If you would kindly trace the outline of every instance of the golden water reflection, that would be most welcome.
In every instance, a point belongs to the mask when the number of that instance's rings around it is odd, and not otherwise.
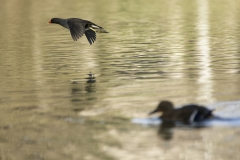
[[[217,115],[240,116],[238,101],[234,101],[234,106],[227,103],[220,106],[216,102],[238,100],[240,96],[239,85],[240,73],[239,58],[239,13],[240,6],[237,0],[229,1],[204,0],[188,1],[166,1],[162,0],[140,1],[101,0],[97,1],[40,1],[36,0],[28,1],[9,0],[1,2],[0,11],[1,22],[0,39],[0,105],[1,109],[0,138],[1,159],[128,159],[159,159],[163,157],[171,159],[239,159],[238,153],[239,143],[239,127],[213,127],[196,130],[186,130],[176,129],[173,139],[167,142],[159,138],[157,134],[157,127],[145,127],[131,123],[131,118],[146,117],[148,112],[158,104],[159,100],[166,99],[173,101],[178,105],[189,103],[216,104],[208,106],[215,108]],[[56,25],[48,25],[47,22],[54,17],[77,17],[89,20],[105,28],[111,33],[107,34],[98,34],[96,43],[90,46],[84,36],[75,43],[66,29]],[[91,72],[96,74],[96,83],[86,83],[87,74]]]

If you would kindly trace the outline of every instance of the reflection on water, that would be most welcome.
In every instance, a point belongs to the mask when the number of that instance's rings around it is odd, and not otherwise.
[[[239,102],[229,103],[233,100],[239,100],[240,95],[239,86],[240,79],[239,52],[239,4],[237,0],[219,2],[215,0],[176,1],[152,0],[151,2],[142,0],[138,1],[100,0],[95,2],[89,1],[45,1],[25,1],[10,0],[1,2],[0,11],[1,22],[0,39],[0,105],[1,109],[0,134],[0,148],[4,159],[155,159],[161,157],[168,159],[240,159],[237,154],[239,146],[239,127],[224,125],[188,131],[175,129],[171,143],[158,139],[154,129],[131,123],[130,118],[145,118],[149,110],[155,106],[160,100],[169,99],[179,105],[189,103],[216,104],[220,102],[227,102],[220,105],[213,105],[217,113],[223,116],[240,117]],[[111,33],[104,35],[98,33],[98,40],[91,47],[84,38],[74,43],[66,29],[59,27],[50,27],[47,23],[52,17],[60,17],[65,18],[76,17],[85,19],[95,22]],[[97,75],[94,83],[87,83],[86,75],[91,72]],[[161,130],[162,132],[171,133],[170,131]]]
[[[170,120],[168,121],[162,121],[162,122],[159,127],[158,133],[163,139],[168,140],[172,139],[173,137],[173,129],[175,126],[175,122]]]
[[[198,81],[201,86],[199,93],[206,93],[204,94],[199,95],[199,99],[202,100],[207,100],[212,99],[212,81],[211,83],[212,75],[210,65],[211,59],[210,55],[209,38],[209,17],[208,19],[209,13],[209,7],[208,0],[202,0],[204,1],[198,0],[198,19],[197,23],[198,37],[197,49],[199,53],[199,56],[200,60],[199,65],[201,69],[199,74],[200,74]]]
[[[232,114],[227,116],[226,115],[224,116],[221,114],[220,113],[216,114],[214,112],[214,116],[208,119],[201,122],[190,123],[190,124],[180,122],[169,119],[168,120],[159,118],[159,117],[139,118],[134,118],[130,121],[133,123],[142,125],[147,126],[158,126],[158,133],[161,137],[162,138],[166,140],[170,140],[174,137],[174,128],[176,128],[175,130],[180,129],[186,129],[190,130],[187,132],[191,132],[191,130],[196,129],[207,127],[214,127],[218,126],[224,127],[222,126],[233,127],[240,127],[240,116],[233,116]],[[231,102],[239,107],[239,102],[236,104],[236,102]],[[216,105],[219,107],[221,107],[221,103],[217,103]],[[226,103],[227,102],[222,102],[222,103]]]

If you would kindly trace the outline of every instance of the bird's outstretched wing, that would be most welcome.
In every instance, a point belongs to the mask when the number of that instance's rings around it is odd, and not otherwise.
[[[91,46],[92,43],[93,44],[96,39],[96,32],[104,33],[108,33],[107,31],[102,28],[102,27],[95,24],[89,21],[76,18],[70,18],[66,20],[69,27],[70,32],[73,39],[75,41],[80,38],[85,34],[87,39]]]
[[[88,40],[91,46],[92,43],[93,44],[96,39],[96,35],[95,31],[91,30],[86,30],[85,33],[85,35]]]
[[[79,19],[75,18],[71,18],[67,20],[67,24],[69,25],[70,32],[73,39],[75,41],[81,37],[82,37],[85,31],[85,26],[87,23],[86,21]]]

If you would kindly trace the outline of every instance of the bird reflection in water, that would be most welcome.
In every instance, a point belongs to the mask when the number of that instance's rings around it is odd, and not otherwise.
[[[95,83],[96,82],[95,75],[90,72],[90,73],[86,75],[90,76],[85,79],[89,79],[87,81],[87,83]]]
[[[175,126],[175,121],[171,120],[165,120],[167,121],[162,121],[162,123],[160,124],[158,132],[159,136],[160,136],[165,140],[171,140],[173,138],[173,134],[174,130],[173,130]]]
[[[96,82],[96,78],[94,74],[90,72],[88,75],[87,73],[88,77],[84,79],[87,79],[87,81],[85,82],[89,84],[85,85],[84,90],[83,87],[78,87],[80,86],[76,87],[76,85],[73,89],[72,87],[72,91],[73,95],[75,93],[79,93],[83,91],[85,91],[89,93],[94,92],[96,92],[96,88],[95,85],[93,85],[91,84]],[[78,84],[82,83],[83,85],[83,82],[81,81],[73,81],[72,84]]]

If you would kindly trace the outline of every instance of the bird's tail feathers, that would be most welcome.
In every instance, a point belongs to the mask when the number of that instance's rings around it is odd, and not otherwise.
[[[103,33],[109,33],[101,27],[96,25],[92,24],[89,28],[94,31],[96,32]]]

